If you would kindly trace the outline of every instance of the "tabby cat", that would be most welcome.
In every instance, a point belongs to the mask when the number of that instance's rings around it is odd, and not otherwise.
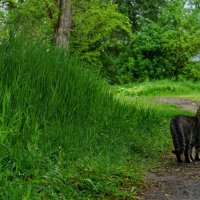
[[[176,155],[178,163],[179,162],[183,162],[183,154],[185,158],[185,162],[191,163],[194,160],[200,160],[200,105],[197,111],[196,116],[191,117],[189,116],[180,115],[176,116],[171,120],[170,127],[172,137],[175,150],[171,151]],[[193,150],[195,147],[195,158],[193,155]]]

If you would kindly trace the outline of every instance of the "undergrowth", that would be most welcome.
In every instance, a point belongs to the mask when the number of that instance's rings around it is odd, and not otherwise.
[[[30,45],[26,47],[21,47],[20,42],[1,44],[0,49],[0,175],[0,199],[103,199],[132,199],[135,195],[146,170],[155,165],[170,148],[170,141],[168,133],[168,116],[147,106],[138,106],[132,103],[128,104],[115,98],[108,85],[87,70],[82,67],[80,62],[60,49],[48,48],[42,45]],[[172,111],[171,115],[177,111]]]
[[[189,81],[191,80],[177,81],[169,80],[164,80],[154,81],[148,82],[128,84],[120,86],[116,86],[114,87],[114,91],[123,95],[124,96],[134,96],[132,97],[139,96],[146,96],[150,97],[163,96],[181,96],[190,97],[194,99],[200,99],[199,89],[200,87],[200,82],[198,81]]]

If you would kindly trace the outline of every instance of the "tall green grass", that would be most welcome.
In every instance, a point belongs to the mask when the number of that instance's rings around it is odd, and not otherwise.
[[[113,89],[118,92],[116,93],[120,93],[124,96],[147,96],[151,97],[162,96],[180,96],[189,97],[195,99],[200,99],[199,89],[200,87],[200,82],[198,81],[194,82],[194,81],[185,80],[177,82],[178,81],[166,80],[168,79],[164,80],[154,81],[149,82],[149,81],[141,83],[129,84],[121,86],[117,86]]]
[[[48,48],[42,45],[30,45],[23,48],[19,42],[15,42],[1,44],[0,49],[0,199],[102,199],[117,199],[128,198],[132,199],[136,192],[135,187],[140,183],[144,170],[158,159],[169,147],[166,122],[160,114],[150,109],[138,108],[134,105],[120,102],[115,98],[107,85],[97,77],[82,67],[79,61],[61,50],[53,48]]]

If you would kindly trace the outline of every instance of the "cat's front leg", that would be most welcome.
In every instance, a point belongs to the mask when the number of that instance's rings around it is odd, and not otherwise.
[[[177,161],[177,162],[182,163],[183,161],[182,157],[183,153],[183,151],[177,150],[173,150],[172,153],[174,153],[176,155]]]

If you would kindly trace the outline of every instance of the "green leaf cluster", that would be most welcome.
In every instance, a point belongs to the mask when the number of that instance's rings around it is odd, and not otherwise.
[[[117,11],[117,5],[112,3],[109,1],[102,1],[96,0],[94,1],[82,1],[73,4],[74,15],[73,16],[73,27],[71,33],[71,38],[70,45],[71,51],[78,55],[79,57],[95,66],[102,67],[102,57],[104,57],[104,60],[111,55],[110,49],[119,49],[124,47],[124,46],[132,36],[131,25],[129,18],[125,15]]]
[[[97,0],[71,0],[72,12],[72,26],[70,32],[69,50],[76,55],[89,66],[96,71],[98,71],[112,83],[122,83],[152,79],[159,79],[172,77],[176,79],[199,79],[199,64],[192,62],[191,58],[200,52],[200,19],[199,21],[200,11],[199,0],[191,1],[187,1],[179,0],[175,1],[171,0],[158,0],[151,2],[146,0],[139,2],[130,0],[124,1],[115,0],[111,1],[107,0],[103,1]],[[56,0],[3,0],[0,4],[0,42],[7,40],[19,35],[26,44],[32,41],[39,41],[54,45],[55,33],[55,28],[58,23],[59,15],[62,10],[58,6]]]
[[[200,77],[189,75],[186,74],[194,72],[194,63],[192,64],[190,58],[198,53],[200,49],[200,30],[199,11],[197,10],[191,9],[184,7],[181,1],[170,1],[167,6],[163,9],[156,22],[146,19],[141,29],[136,36],[133,41],[133,45],[132,54],[135,61],[131,68],[132,76],[132,80],[137,80],[170,78],[173,77],[176,79],[185,78],[199,79]],[[190,70],[189,66],[193,66]]]
[[[18,0],[20,1],[14,0],[4,0],[4,1],[1,7],[1,13],[2,17],[0,19],[4,20],[4,23],[0,25],[0,29],[3,29],[6,34],[2,35],[2,39],[11,39],[17,35],[23,37],[23,41],[31,41],[37,40],[49,42],[53,39],[53,33],[52,33],[57,16],[57,8],[55,3],[51,0],[40,0],[42,1],[34,0]],[[49,16],[48,9],[52,9],[51,10],[52,17]]]

